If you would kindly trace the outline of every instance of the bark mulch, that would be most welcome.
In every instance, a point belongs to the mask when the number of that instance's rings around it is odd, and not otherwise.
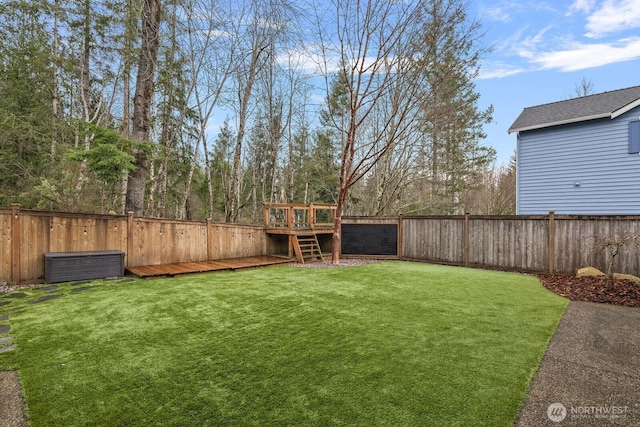
[[[588,276],[579,278],[569,275],[557,274],[551,275],[548,274],[544,275],[538,275],[543,286],[555,293],[574,301],[581,301],[610,304],[619,306],[640,307],[640,285],[628,280],[611,279],[607,277],[600,277]]]

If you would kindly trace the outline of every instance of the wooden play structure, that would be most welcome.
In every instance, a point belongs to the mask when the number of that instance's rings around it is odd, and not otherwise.
[[[265,229],[267,236],[287,238],[287,256],[291,259],[294,255],[298,263],[303,263],[315,260],[323,260],[329,254],[323,251],[330,247],[330,241],[335,229],[336,206],[327,204],[299,204],[277,203],[265,203],[263,208]]]

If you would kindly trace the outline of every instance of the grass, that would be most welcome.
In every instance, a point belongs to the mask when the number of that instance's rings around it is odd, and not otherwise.
[[[0,355],[0,369],[19,369],[31,425],[178,426],[232,425],[359,426],[439,425],[446,426],[508,426],[514,423],[534,374],[567,303],[541,286],[536,278],[524,275],[402,262],[385,262],[341,269],[302,269],[288,266],[128,283],[100,282],[94,289],[34,305],[10,314],[11,334],[18,349]],[[68,293],[69,285],[62,286],[63,293]]]

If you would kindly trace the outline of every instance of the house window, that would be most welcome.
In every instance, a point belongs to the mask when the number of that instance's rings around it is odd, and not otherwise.
[[[630,128],[629,137],[629,151],[628,149],[629,154],[640,154],[640,121],[634,121],[629,123],[629,130]]]

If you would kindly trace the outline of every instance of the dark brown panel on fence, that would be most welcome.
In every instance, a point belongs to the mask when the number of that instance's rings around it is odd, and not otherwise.
[[[397,232],[398,228],[397,224],[342,224],[341,243],[341,253],[345,255],[373,255],[396,256],[398,255],[397,241],[398,237]]]

